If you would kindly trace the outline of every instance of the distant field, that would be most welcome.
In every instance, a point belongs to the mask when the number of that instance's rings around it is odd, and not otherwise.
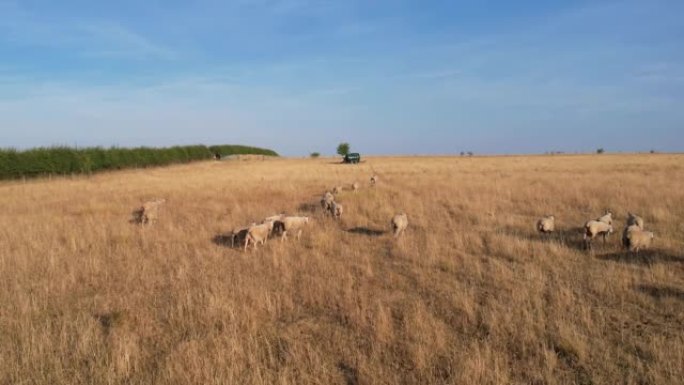
[[[684,377],[684,154],[464,158],[365,158],[362,165],[340,165],[329,159],[205,162],[161,168],[114,172],[87,177],[0,183],[0,384],[500,384],[681,384]],[[313,216],[313,222],[299,241],[272,241],[255,251],[243,252],[220,243],[221,236],[235,228],[283,211]],[[622,251],[619,241],[627,210],[639,213],[656,236],[654,249],[632,256]],[[616,214],[616,231],[604,248],[598,241],[593,255],[582,249],[578,227],[608,207]],[[317,202],[325,189],[360,181],[360,192],[345,191],[338,197],[347,211],[339,224],[322,216]],[[144,201],[156,197],[167,198],[158,223],[148,228],[129,223],[130,213]],[[545,214],[555,214],[560,233],[546,242],[533,231],[536,219]],[[388,232],[391,215],[407,211],[410,223],[406,235],[395,241]],[[381,176],[378,186],[372,189],[367,181],[374,172]]]

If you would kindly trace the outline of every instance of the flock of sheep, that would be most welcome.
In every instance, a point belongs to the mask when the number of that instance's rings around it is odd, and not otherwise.
[[[649,248],[654,238],[654,233],[649,231],[645,231],[643,218],[630,212],[628,214],[627,221],[622,234],[622,243],[624,247],[630,251],[638,254],[639,250]],[[590,220],[586,222],[583,228],[583,236],[585,248],[591,249],[592,241],[598,236],[602,236],[605,245],[607,235],[613,233],[613,213],[607,210],[604,215],[594,220]],[[552,214],[537,220],[536,228],[539,233],[546,235],[552,233],[556,230],[555,225],[555,218]]]
[[[283,242],[287,237],[288,233],[293,234],[299,239],[310,218],[306,216],[288,216],[283,213],[265,218],[259,223],[254,222],[250,225],[233,230],[230,236],[232,246],[243,245],[245,252],[251,243],[256,250],[258,244],[265,244],[270,237],[279,236]],[[622,244],[627,249],[638,254],[639,250],[649,248],[654,238],[654,233],[644,229],[644,222],[641,217],[630,212],[628,216],[622,235]],[[594,220],[587,221],[583,227],[584,247],[591,250],[593,240],[600,235],[605,245],[607,236],[613,232],[613,213],[607,210],[604,215]],[[344,212],[344,206],[336,200],[336,196],[344,189],[340,186],[334,186],[330,191],[326,191],[320,200],[320,204],[325,214],[335,219],[340,219]],[[143,225],[150,224],[156,221],[160,207],[166,199],[158,199],[144,203],[140,209],[136,211],[137,221]],[[555,216],[549,215],[538,220],[535,227],[539,233],[546,236],[556,231]],[[408,226],[408,218],[405,212],[396,215],[391,219],[390,223],[394,237],[400,236]],[[370,179],[370,185],[375,186],[378,182],[378,175],[373,175]],[[359,183],[353,182],[350,187],[355,193],[360,187]]]
[[[258,244],[265,244],[270,237],[279,236],[283,242],[289,233],[294,234],[298,240],[303,230],[310,221],[308,216],[290,216],[283,214],[277,214],[264,219],[259,223],[254,222],[250,225],[234,229],[230,234],[231,246],[243,245],[245,252],[250,244],[256,249]],[[320,202],[324,213],[335,219],[340,219],[344,211],[342,204],[337,201],[335,197],[343,190],[343,186],[335,186],[330,191],[326,191]],[[138,222],[143,225],[151,224],[157,221],[160,207],[166,199],[158,199],[144,203],[135,213]],[[393,234],[396,238],[408,228],[408,217],[404,212],[394,216],[390,222]],[[376,174],[370,177],[370,185],[375,186],[379,179]],[[350,189],[355,192],[361,187],[357,181],[350,185]]]

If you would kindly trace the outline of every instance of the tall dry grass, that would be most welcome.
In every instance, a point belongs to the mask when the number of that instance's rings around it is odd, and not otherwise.
[[[330,159],[251,162],[212,162],[150,170],[125,171],[71,179],[0,184],[0,384],[184,383],[189,384],[677,384],[684,376],[684,155],[603,155],[587,156],[467,158],[372,158],[357,166],[333,164]],[[655,248],[636,257],[621,252],[618,233],[592,254],[582,250],[578,226],[607,208],[614,210],[619,234],[628,209],[639,213],[656,235]],[[280,211],[313,215],[314,221],[300,241],[275,242],[246,253],[218,242],[222,233]],[[311,211],[327,187],[361,181],[362,191],[341,193],[346,216],[338,223]],[[128,222],[131,213],[142,201],[155,197],[168,198],[158,223],[146,229]],[[555,213],[561,232],[546,242],[534,234],[534,220],[546,213]],[[410,227],[399,241],[389,235],[389,218],[400,210],[409,213]],[[377,188],[367,187],[373,171],[382,177]]]

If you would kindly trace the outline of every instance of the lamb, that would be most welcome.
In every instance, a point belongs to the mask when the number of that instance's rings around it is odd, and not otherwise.
[[[309,223],[309,217],[286,216],[282,218],[274,223],[274,231],[280,232],[281,236],[281,242],[287,237],[288,230],[290,232],[296,231],[296,238],[298,239],[301,237],[302,229],[305,226]]]
[[[607,235],[611,234],[613,231],[612,225],[606,223],[601,221],[595,220],[591,220],[586,223],[584,227],[585,228],[584,239],[585,245],[587,249],[591,249],[591,243],[596,236],[603,235],[604,245],[606,240]]]
[[[352,182],[351,189],[356,192],[356,190],[357,192],[360,186],[358,182],[354,182],[353,184]]]
[[[638,225],[634,224],[626,227],[623,233],[623,239],[622,237],[623,246],[629,250],[630,252],[634,252],[638,255],[639,250],[642,248],[649,248],[654,238],[654,233],[642,230]]]
[[[333,201],[330,207],[330,212],[333,217],[337,219],[341,218],[341,216],[343,212],[343,207],[340,203],[336,202]]]
[[[403,233],[406,229],[408,225],[408,219],[406,213],[402,213],[394,216],[391,221],[391,225],[394,237],[397,237]]]
[[[255,249],[257,248],[257,243],[265,244],[269,236],[273,229],[275,222],[267,222],[262,224],[250,226],[245,237],[245,243],[244,250],[246,251],[248,246],[250,242],[253,244]]]
[[[551,215],[548,215],[538,220],[536,227],[537,227],[537,231],[541,234],[547,234],[555,231],[555,216]]]
[[[612,214],[613,213],[608,210],[606,210],[605,214],[602,216],[596,219],[596,221],[602,222],[612,226],[613,223]]]
[[[644,228],[644,223],[643,219],[639,216],[630,212],[628,212],[627,225],[627,227],[634,225],[638,226],[639,229],[643,230]]]
[[[376,175],[372,175],[370,179],[370,183],[373,187],[378,181],[378,176]]]
[[[140,223],[143,225],[156,222],[158,218],[159,212],[159,208],[167,199],[155,199],[157,200],[148,201],[144,203],[139,211],[140,219]]]

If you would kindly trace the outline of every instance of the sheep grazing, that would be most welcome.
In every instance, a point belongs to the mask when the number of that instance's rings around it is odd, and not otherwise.
[[[654,233],[652,232],[645,231],[640,227],[636,224],[626,226],[622,238],[623,246],[631,252],[638,254],[639,250],[643,248],[649,248],[654,238]]]
[[[309,217],[286,216],[282,218],[274,223],[274,232],[279,232],[281,236],[281,242],[287,237],[287,233],[296,232],[296,238],[300,239],[303,227],[309,223]]]
[[[342,187],[340,186],[334,186],[332,190],[332,194],[336,195],[342,192]]]
[[[406,213],[402,213],[394,216],[391,221],[391,226],[393,233],[394,237],[397,237],[403,233],[406,229],[408,225],[408,219]]]
[[[273,229],[275,222],[267,222],[262,224],[250,226],[245,237],[244,250],[246,251],[248,246],[251,242],[254,246],[255,250],[257,247],[257,243],[265,244],[269,236]]]
[[[343,213],[343,207],[340,203],[336,202],[333,201],[330,207],[330,212],[333,217],[337,219],[341,218],[341,216]]]
[[[143,225],[156,222],[158,218],[160,206],[167,200],[163,199],[155,199],[157,200],[148,201],[143,204],[139,210],[140,222]]]
[[[608,224],[608,225],[612,225],[613,223],[612,212],[611,212],[608,210],[606,210],[605,214],[602,216],[596,219],[596,221],[602,222]]]
[[[351,187],[352,191],[358,191],[358,190],[360,186],[358,182],[353,182],[355,183],[352,183]]]
[[[551,233],[555,231],[555,217],[552,215],[548,215],[538,220],[536,227],[538,232],[543,235]]]
[[[370,183],[373,187],[378,181],[378,176],[376,175],[372,175],[370,179]]]
[[[334,201],[334,197],[332,193],[328,192],[326,192],[324,196],[322,198],[320,202],[321,202],[321,207],[323,208],[324,212],[328,212],[329,211],[331,206]]]
[[[639,229],[643,230],[644,228],[644,223],[643,219],[639,216],[630,212],[628,212],[627,225],[627,227],[634,225],[638,226]]]
[[[604,245],[606,240],[607,235],[613,232],[613,226],[604,222],[595,220],[591,220],[586,223],[584,227],[585,231],[584,235],[584,239],[585,245],[587,249],[591,249],[591,243],[596,236],[603,235]]]

